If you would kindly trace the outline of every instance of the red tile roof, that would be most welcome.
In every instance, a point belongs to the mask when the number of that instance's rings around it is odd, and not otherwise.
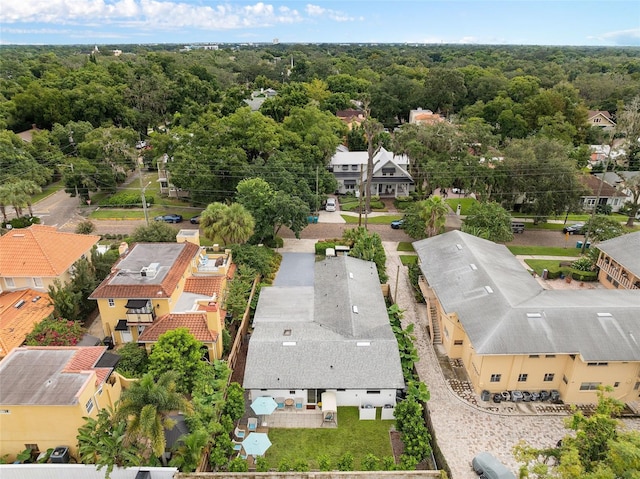
[[[227,279],[231,280],[234,277],[237,267],[235,263],[232,263],[229,267],[227,275]]]
[[[7,354],[14,348],[20,346],[24,341],[26,337],[33,329],[35,325],[53,313],[54,308],[51,299],[48,294],[28,289],[19,291],[0,293],[0,359]],[[14,306],[21,301],[25,301],[19,309]]]
[[[205,295],[211,297],[215,294],[218,298],[220,295],[224,277],[219,276],[215,276],[213,277],[190,277],[185,280],[184,292]]]
[[[112,272],[93,292],[89,299],[109,298],[167,298],[172,294],[185,272],[189,267],[192,261],[199,252],[201,248],[197,245],[185,241],[183,248],[160,285],[156,284],[137,284],[133,282],[130,284],[110,284],[111,280],[117,275],[119,270],[118,263],[112,268]]]
[[[162,334],[180,327],[187,328],[192,335],[199,341],[205,343],[213,343],[217,338],[217,333],[208,329],[206,317],[206,313],[175,313],[163,316],[154,321],[153,325],[145,329],[138,339],[139,342],[156,342]]]
[[[100,237],[95,235],[83,235],[71,233],[60,232],[53,226],[33,225],[28,228],[20,229],[13,229],[0,238],[0,276],[7,277],[56,277],[68,270],[84,254],[88,254],[93,246],[99,241]]]
[[[92,347],[78,347],[76,353],[64,368],[63,372],[78,372],[92,369],[107,349],[105,346],[94,346]]]

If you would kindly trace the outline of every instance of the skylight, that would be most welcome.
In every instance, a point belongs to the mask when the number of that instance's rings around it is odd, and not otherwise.
[[[529,318],[541,318],[542,316],[542,314],[538,312],[529,312],[531,313],[526,313],[528,319]]]
[[[370,346],[371,343],[368,341],[358,341],[356,344],[356,346],[361,347],[365,347]]]
[[[477,266],[475,264],[471,263],[470,266],[472,270],[477,270]]]
[[[493,294],[493,289],[489,286],[488,285],[484,287],[487,292],[487,293],[492,294]]]
[[[352,308],[353,312],[353,313],[358,314],[358,307],[355,305],[354,304]]]
[[[294,341],[285,341],[281,344],[284,346],[296,346],[296,342]]]

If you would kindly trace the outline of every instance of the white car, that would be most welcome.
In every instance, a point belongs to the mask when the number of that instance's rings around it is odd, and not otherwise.
[[[325,205],[325,210],[328,212],[335,212],[337,203],[335,198],[328,198]]]

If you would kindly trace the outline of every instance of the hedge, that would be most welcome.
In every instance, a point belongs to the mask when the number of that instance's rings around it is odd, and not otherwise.
[[[142,207],[142,202],[140,194],[137,192],[119,192],[100,202],[100,206],[111,207]],[[153,205],[155,200],[154,195],[149,195],[144,197],[148,205]]]

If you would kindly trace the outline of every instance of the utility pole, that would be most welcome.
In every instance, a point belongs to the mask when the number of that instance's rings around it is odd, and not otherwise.
[[[74,172],[74,167],[73,163],[68,163],[70,164],[59,164],[56,166],[61,167],[68,167],[70,168],[72,172],[72,176],[74,177],[74,185],[76,199],[77,197],[78,199],[81,204],[81,198],[79,197],[79,193],[77,183]]]
[[[146,188],[151,184],[150,180],[141,190],[141,196],[144,214],[146,225],[149,226],[149,222],[145,192]]]
[[[358,210],[359,214],[358,215],[358,227],[360,228],[362,225],[362,206],[363,184],[363,164],[360,164],[360,174],[358,192],[358,197],[359,201]]]

